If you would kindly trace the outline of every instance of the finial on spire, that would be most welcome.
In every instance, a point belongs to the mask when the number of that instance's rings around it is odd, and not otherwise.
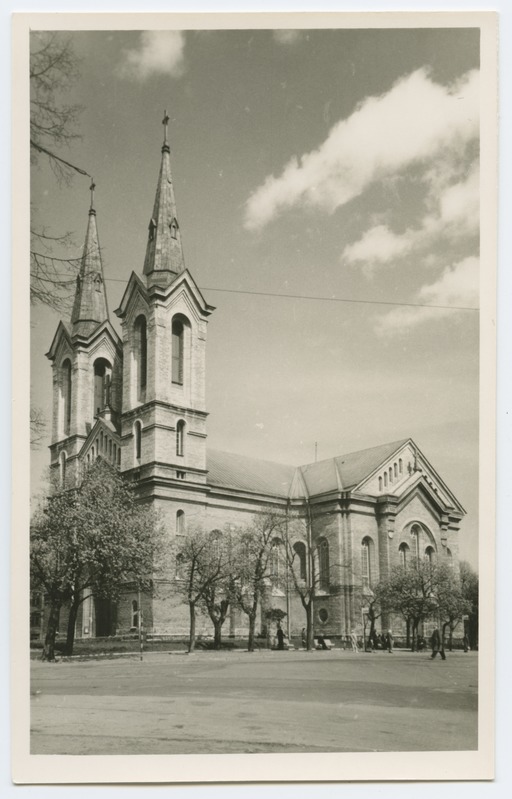
[[[162,148],[162,151],[166,150],[169,151],[169,146],[167,138],[169,117],[166,110],[164,110],[164,117],[162,121],[162,123],[164,127],[164,140]]]
[[[96,187],[96,185],[93,178],[91,178],[90,193],[91,193],[90,208],[90,213],[95,213],[94,202],[94,191]]]

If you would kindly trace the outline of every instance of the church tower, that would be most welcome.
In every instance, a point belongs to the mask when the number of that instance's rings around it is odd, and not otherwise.
[[[148,237],[142,276],[132,273],[120,306],[116,311],[122,323],[124,359],[122,425],[122,471],[134,470],[141,483],[141,490],[150,486],[150,495],[155,489],[156,481],[173,489],[173,496],[185,482],[188,486],[206,483],[206,429],[205,368],[207,318],[214,309],[205,300],[185,266],[171,171],[170,150],[167,135],[168,116],[164,115],[164,140],[161,149],[161,161],[152,213],[148,227]]]
[[[76,285],[74,302],[70,322],[61,321],[47,356],[52,361],[53,375],[53,410],[51,456],[51,467],[60,471],[60,485],[72,485],[77,476],[80,460],[87,457],[86,449],[91,448],[95,457],[100,453],[115,463],[120,451],[118,429],[122,400],[122,349],[119,337],[110,323],[94,204],[94,182],[90,186],[91,197],[85,241]]]

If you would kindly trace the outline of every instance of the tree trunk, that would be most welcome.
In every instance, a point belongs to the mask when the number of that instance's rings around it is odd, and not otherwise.
[[[442,624],[441,643],[441,652],[443,656],[445,653],[445,646],[446,628],[450,626],[450,622],[446,622]]]
[[[453,650],[453,627],[451,623],[450,623],[449,627],[449,631],[448,648],[451,653]]]
[[[413,652],[417,651],[417,639],[418,637],[417,632],[419,624],[419,620],[413,620],[412,628],[412,632],[411,651]]]
[[[69,610],[68,622],[67,626],[66,651],[66,656],[72,656],[74,643],[76,622],[80,601],[71,603]]]
[[[217,650],[221,649],[222,639],[221,640],[222,635],[222,631],[223,619],[219,618],[213,621],[214,627],[214,649]]]
[[[188,652],[191,653],[194,651],[196,639],[196,613],[195,602],[189,601],[190,620],[189,637],[189,643]]]
[[[255,625],[256,623],[256,612],[251,611],[248,615],[249,621],[248,646],[248,652],[254,652]]]
[[[305,605],[306,615],[306,631],[307,647],[307,651],[310,651],[314,649],[314,633],[312,619],[312,605],[311,601]]]
[[[59,599],[59,601],[51,603],[47,629],[41,660],[51,661],[55,661],[55,639],[58,625],[61,606],[62,602]]]

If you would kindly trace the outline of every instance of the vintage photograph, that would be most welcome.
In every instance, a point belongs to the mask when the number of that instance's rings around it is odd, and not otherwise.
[[[30,594],[30,755],[106,756],[363,753],[475,753],[479,750],[479,578],[479,534],[481,493],[481,285],[494,282],[495,261],[481,258],[482,29],[478,23],[414,25],[345,24],[341,14],[337,25],[266,25],[148,26],[31,27],[25,70],[29,80],[30,236]]]

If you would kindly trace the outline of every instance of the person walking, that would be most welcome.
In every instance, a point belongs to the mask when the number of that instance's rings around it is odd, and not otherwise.
[[[392,631],[390,628],[387,632],[386,638],[386,642],[387,648],[388,653],[393,653],[393,647],[394,641]]]
[[[284,650],[284,632],[280,624],[278,624],[277,629],[278,650]]]
[[[435,659],[438,653],[441,655],[442,660],[446,660],[446,656],[442,644],[441,636],[438,628],[435,628],[433,632],[430,640],[432,651],[431,659]]]
[[[468,653],[469,649],[469,639],[467,633],[468,632],[465,632],[463,638],[463,649],[464,653]]]
[[[307,637],[306,628],[303,627],[302,630],[301,634],[302,646],[305,650],[307,647]]]
[[[353,653],[354,652],[358,652],[359,651],[357,641],[357,637],[354,631],[351,631],[350,635],[350,639]]]

